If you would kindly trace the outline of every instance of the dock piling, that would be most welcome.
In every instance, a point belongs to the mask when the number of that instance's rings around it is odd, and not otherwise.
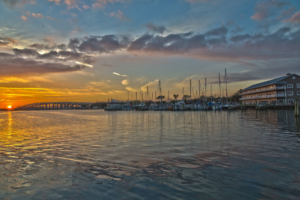
[[[299,99],[297,99],[295,103],[295,117],[299,117]]]

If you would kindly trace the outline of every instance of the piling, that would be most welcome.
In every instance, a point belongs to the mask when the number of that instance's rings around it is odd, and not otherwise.
[[[298,117],[299,117],[299,99],[297,99],[295,103],[295,116]]]
[[[296,127],[298,132],[300,132],[300,118],[297,117],[295,118],[296,122]]]

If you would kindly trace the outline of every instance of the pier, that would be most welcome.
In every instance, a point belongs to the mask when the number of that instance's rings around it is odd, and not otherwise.
[[[75,109],[90,109],[90,106],[95,103],[79,102],[42,102],[40,103],[36,103],[30,104],[15,108],[14,110],[58,110]]]

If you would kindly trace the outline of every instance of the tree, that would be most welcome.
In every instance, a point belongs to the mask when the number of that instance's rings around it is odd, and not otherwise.
[[[178,94],[174,94],[173,96],[176,101],[179,95]]]
[[[229,101],[234,102],[239,102],[239,100],[241,97],[240,92],[241,94],[242,89],[239,90],[231,96],[229,97]]]
[[[157,99],[161,100],[165,98],[165,96],[161,96],[163,95],[159,96],[155,99]]]
[[[190,95],[184,95],[183,97],[184,101],[185,101],[191,97]]]

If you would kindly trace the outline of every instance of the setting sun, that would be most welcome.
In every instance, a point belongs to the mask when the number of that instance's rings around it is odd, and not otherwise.
[[[8,105],[7,108],[10,109],[13,107],[10,105]]]

